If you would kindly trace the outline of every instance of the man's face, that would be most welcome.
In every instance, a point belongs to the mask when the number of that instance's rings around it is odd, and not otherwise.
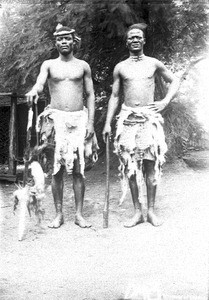
[[[55,44],[57,48],[57,49],[62,55],[66,56],[72,52],[73,50],[74,42],[72,34],[66,34],[68,35],[57,36],[56,39],[56,44]]]
[[[127,39],[126,44],[128,48],[131,52],[137,52],[143,49],[144,43],[145,45],[145,40],[144,35],[142,30],[138,29],[131,29],[127,34]]]

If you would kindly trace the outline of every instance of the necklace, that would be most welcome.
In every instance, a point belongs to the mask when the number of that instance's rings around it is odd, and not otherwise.
[[[132,56],[128,57],[131,58],[129,59],[135,62],[140,61],[146,56],[143,54],[142,55],[136,56]]]

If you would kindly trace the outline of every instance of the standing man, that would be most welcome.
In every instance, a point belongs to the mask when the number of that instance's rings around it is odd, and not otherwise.
[[[93,158],[94,162],[97,158],[97,143],[94,131],[95,98],[94,93],[90,67],[85,61],[75,58],[73,52],[75,44],[79,41],[74,29],[59,24],[54,35],[56,39],[55,44],[59,54],[58,58],[44,61],[42,65],[36,82],[31,91],[26,94],[28,103],[37,102],[39,95],[43,90],[44,86],[47,80],[51,99],[50,104],[39,117],[37,126],[40,130],[41,140],[43,141],[42,148],[52,145],[54,146],[54,158],[52,182],[52,190],[56,212],[56,217],[48,226],[52,228],[59,228],[64,222],[62,207],[63,209],[63,175],[65,167],[68,174],[73,174],[73,185],[76,210],[75,223],[81,227],[90,227],[91,225],[83,218],[82,213],[85,189],[84,180],[84,155]],[[87,103],[87,110],[84,106],[83,99],[85,91]]]
[[[124,100],[119,116],[117,124],[116,136],[114,141],[115,151],[119,158],[121,174],[123,182],[123,188],[127,178],[128,178],[130,188],[135,211],[133,218],[128,222],[123,225],[126,227],[131,227],[144,222],[142,210],[142,205],[143,201],[141,196],[143,175],[145,177],[147,192],[147,203],[148,207],[147,216],[147,221],[156,226],[161,225],[161,222],[154,212],[154,208],[156,193],[156,186],[161,167],[164,161],[164,155],[167,149],[165,142],[162,126],[163,121],[162,117],[159,113],[164,109],[177,93],[179,82],[163,63],[156,59],[144,55],[143,50],[145,42],[144,30],[147,26],[144,24],[134,24],[127,29],[126,38],[126,45],[129,51],[129,58],[117,64],[114,70],[113,76],[114,80],[112,89],[112,93],[109,102],[105,126],[103,130],[103,139],[106,140],[107,134],[111,135],[111,122],[119,104],[119,92],[122,91]],[[165,98],[160,101],[154,102],[155,77],[158,73],[169,85]]]

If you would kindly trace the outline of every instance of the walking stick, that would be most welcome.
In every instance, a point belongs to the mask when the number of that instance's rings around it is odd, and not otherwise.
[[[103,228],[108,228],[108,224],[109,210],[109,187],[110,179],[109,162],[110,158],[109,151],[109,134],[107,134],[106,137],[106,186],[105,197],[105,201],[103,213]]]
[[[35,126],[36,136],[36,146],[39,146],[39,135],[36,129],[38,116],[38,106],[36,101],[35,106],[35,114],[36,122]]]
[[[24,169],[23,182],[23,186],[25,186],[27,182],[28,178],[28,169],[29,163],[30,147],[31,133],[32,125],[33,115],[33,111],[32,106],[30,106],[28,112],[28,118],[27,129],[26,140],[26,144],[24,156]]]

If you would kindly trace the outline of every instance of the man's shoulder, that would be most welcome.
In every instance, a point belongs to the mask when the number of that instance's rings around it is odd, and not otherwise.
[[[127,59],[122,61],[121,61],[115,65],[115,70],[118,71],[119,71],[125,67],[126,67],[127,63]]]
[[[74,57],[74,58],[76,62],[77,63],[83,65],[89,65],[85,60]]]
[[[154,64],[158,62],[159,60],[153,57],[145,55],[144,57],[146,61],[147,60],[149,62]]]
[[[82,59],[74,58],[74,61],[78,67],[80,67],[86,70],[89,69],[90,69],[90,65],[84,60]]]
[[[128,58],[126,59],[121,61],[115,66],[123,66],[127,64],[129,60]]]
[[[55,59],[49,59],[44,61],[42,65],[46,67],[49,67],[54,64],[57,60],[57,58]]]
[[[145,59],[149,62],[156,65],[157,67],[158,64],[162,64],[162,63],[159,59],[149,56],[145,56]]]

